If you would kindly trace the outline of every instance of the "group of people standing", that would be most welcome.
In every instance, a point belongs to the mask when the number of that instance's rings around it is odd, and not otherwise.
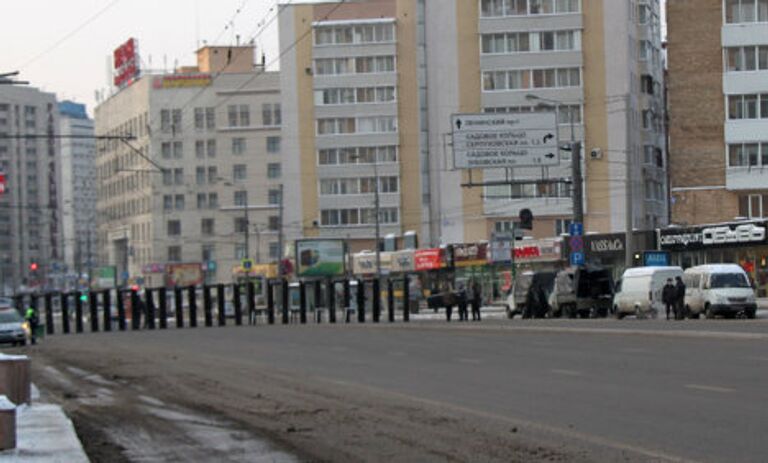
[[[684,299],[686,290],[686,286],[680,276],[677,276],[674,282],[672,278],[668,278],[667,282],[662,291],[662,301],[665,305],[666,311],[666,319],[669,320],[671,311],[675,319],[680,320],[685,318],[685,310]]]
[[[469,285],[469,290],[464,284],[460,285],[458,290],[455,294],[455,304],[458,308],[459,321],[469,321],[468,309],[471,307],[473,321],[481,321],[482,292],[482,288],[480,284],[477,280],[472,280]],[[446,300],[446,319],[450,322],[452,316],[454,301]]]

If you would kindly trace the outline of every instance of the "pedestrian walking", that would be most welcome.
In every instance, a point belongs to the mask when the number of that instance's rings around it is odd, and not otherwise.
[[[474,280],[471,287],[472,291],[471,308],[472,306],[472,321],[481,321],[481,313],[480,311],[482,303],[482,288],[480,284],[477,280]]]
[[[676,315],[678,320],[683,320],[685,317],[685,312],[684,301],[686,290],[686,286],[680,276],[677,276],[676,279]]]
[[[31,344],[36,344],[36,334],[39,323],[39,319],[36,307],[27,307],[25,314],[25,319],[29,325],[30,333],[30,338]]]
[[[677,296],[677,288],[673,282],[672,278],[668,278],[666,283],[662,291],[662,302],[664,303],[666,310],[666,319],[669,320],[670,318],[670,312],[676,310],[675,308]]]

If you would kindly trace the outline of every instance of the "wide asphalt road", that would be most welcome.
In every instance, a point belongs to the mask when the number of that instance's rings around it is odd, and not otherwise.
[[[187,329],[158,332],[91,334],[46,339],[51,349],[95,345],[104,350],[134,346],[142,352],[193,352],[244,368],[251,362],[295,374],[307,381],[335,381],[341,386],[362,387],[372,392],[411,399],[499,422],[522,423],[553,435],[642,454],[651,459],[718,462],[765,462],[768,458],[768,344],[768,324],[764,321],[692,321],[688,322],[636,321],[589,321],[529,322],[504,320],[469,323],[418,322],[407,325],[324,325]]]

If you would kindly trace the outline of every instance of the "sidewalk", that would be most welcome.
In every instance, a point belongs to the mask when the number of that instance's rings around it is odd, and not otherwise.
[[[40,463],[87,463],[89,460],[76,434],[71,420],[66,416],[61,407],[51,404],[40,403],[38,390],[33,385],[32,400],[33,405],[29,406],[25,405],[17,408],[17,449],[0,452],[0,463],[9,462]]]
[[[759,310],[768,310],[768,298],[757,298],[758,311]]]

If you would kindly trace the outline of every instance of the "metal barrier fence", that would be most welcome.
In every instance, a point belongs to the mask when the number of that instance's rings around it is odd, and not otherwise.
[[[380,280],[346,279],[290,282],[284,279],[267,280],[258,304],[255,283],[206,285],[198,287],[146,288],[140,292],[130,289],[111,289],[83,293],[79,291],[19,294],[14,297],[17,308],[22,314],[27,307],[35,308],[47,335],[84,333],[87,325],[90,332],[113,332],[166,329],[195,328],[200,324],[206,327],[225,326],[230,318],[238,326],[245,324],[256,325],[264,317],[263,324],[276,325],[278,311],[281,324],[323,323],[325,317],[329,323],[337,323],[340,310],[345,323],[357,322],[365,324],[369,310],[374,324],[381,321],[382,301],[386,307],[387,320],[391,323],[397,322],[396,313],[401,313],[400,321],[410,321],[409,277],[384,279],[386,293],[383,298]],[[199,320],[198,302],[202,298],[202,318]]]

